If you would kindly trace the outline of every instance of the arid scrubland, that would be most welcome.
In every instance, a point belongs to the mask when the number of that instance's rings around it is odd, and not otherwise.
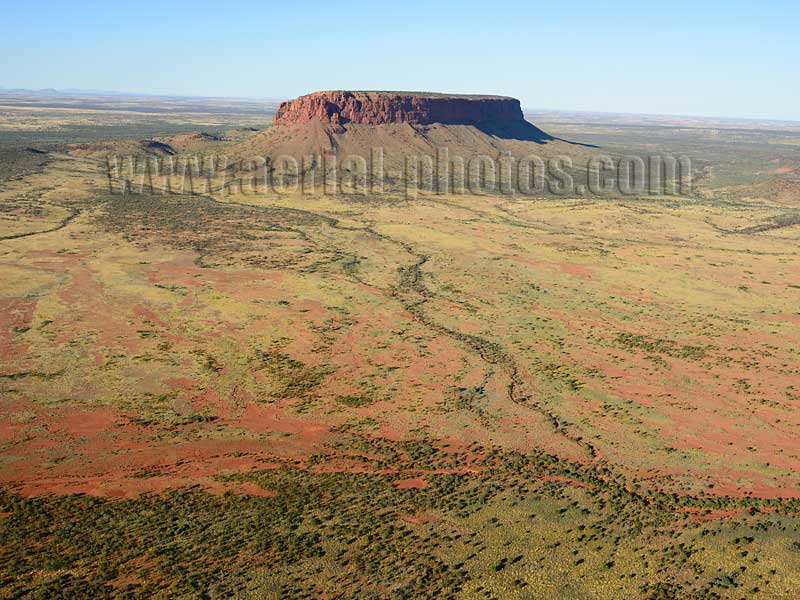
[[[25,144],[3,146],[0,190],[0,565],[0,597],[62,597],[421,598],[795,598],[800,574],[800,360],[800,133],[752,133],[732,178],[730,145],[712,140],[708,128],[655,139],[665,151],[695,150],[700,178],[691,196],[527,197],[500,195],[239,194],[217,187],[204,194],[118,193],[106,178],[104,152],[118,150],[148,151],[137,140],[155,138],[178,153],[224,152],[257,134],[242,114],[221,118],[202,114],[217,126],[214,136],[186,136],[201,116],[105,146],[102,131],[76,147],[49,130],[46,144],[35,144],[34,127],[15,132]],[[645,145],[645,133],[587,122],[587,142],[620,151]],[[576,125],[562,120],[563,135],[577,137]]]

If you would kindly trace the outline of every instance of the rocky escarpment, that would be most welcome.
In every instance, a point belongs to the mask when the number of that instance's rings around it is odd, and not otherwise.
[[[518,122],[524,121],[519,101],[513,98],[496,96],[451,95],[407,92],[378,92],[328,91],[309,94],[281,104],[273,120],[274,125],[289,125],[309,122],[315,120],[336,126],[352,123],[356,124],[379,125],[393,123],[467,125]]]

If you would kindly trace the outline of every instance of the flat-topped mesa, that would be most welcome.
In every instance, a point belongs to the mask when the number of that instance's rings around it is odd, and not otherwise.
[[[311,93],[281,104],[273,120],[273,125],[292,125],[316,120],[337,126],[349,123],[375,125],[394,123],[429,124],[437,123],[470,125],[524,120],[519,101],[511,97],[471,95],[453,95],[416,92],[343,91],[327,91]]]

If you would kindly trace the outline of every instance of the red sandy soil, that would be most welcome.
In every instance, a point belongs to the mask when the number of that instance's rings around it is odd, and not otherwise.
[[[233,492],[246,495],[272,495],[272,491],[263,490],[252,484],[220,481],[217,476],[285,466],[306,468],[306,458],[315,452],[323,450],[323,443],[331,438],[329,423],[291,414],[289,401],[270,405],[249,404],[238,418],[224,419],[226,425],[259,434],[268,434],[271,439],[169,439],[169,428],[137,425],[125,413],[109,407],[82,408],[71,406],[44,408],[31,402],[0,406],[0,440],[5,446],[0,455],[9,467],[0,473],[0,482],[27,496],[45,494],[82,493],[104,497],[133,498],[144,493],[160,493],[166,490],[198,485],[214,493]],[[361,472],[388,475],[411,476],[397,481],[398,487],[421,488],[425,485],[422,475],[475,473],[475,469],[400,470],[376,469],[353,454],[344,454],[310,468],[316,472]],[[29,437],[28,433],[41,428],[47,431],[47,437]],[[168,438],[156,441],[157,433]]]
[[[703,509],[685,508],[685,512],[692,515],[690,522],[696,524],[717,520],[733,518],[741,516],[745,511],[742,509],[730,509],[726,510],[720,509]]]
[[[428,523],[438,523],[442,520],[438,517],[425,512],[419,512],[419,513],[412,515],[401,513],[397,515],[398,519],[411,524],[420,525]]]
[[[424,489],[427,485],[426,481],[422,479],[418,478],[413,478],[409,479],[403,479],[395,481],[392,485],[398,489]]]
[[[211,423],[141,425],[132,420],[135,412],[102,406],[102,389],[79,383],[83,407],[72,402],[27,402],[19,396],[0,402],[0,481],[25,494],[78,492],[111,497],[128,497],[198,484],[216,493],[270,494],[251,485],[220,482],[215,476],[285,465],[304,467],[309,456],[325,452],[327,443],[337,439],[333,429],[354,417],[375,419],[373,434],[395,442],[411,438],[422,417],[432,430],[452,438],[458,435],[446,427],[451,416],[420,412],[435,408],[455,381],[479,385],[488,367],[445,336],[432,335],[409,310],[354,312],[347,322],[316,299],[295,299],[289,308],[276,307],[249,320],[215,319],[214,311],[175,324],[152,302],[107,287],[91,265],[92,253],[34,250],[27,254],[36,268],[56,276],[69,276],[53,296],[70,308],[53,329],[52,347],[67,346],[91,328],[95,335],[88,353],[94,366],[103,367],[110,353],[133,355],[146,352],[153,343],[136,334],[141,329],[155,329],[178,350],[188,348],[191,334],[218,337],[240,348],[261,334],[267,339],[275,320],[303,315],[293,322],[292,339],[281,351],[313,368],[322,362],[318,329],[330,334],[327,364],[336,370],[324,378],[324,408],[300,415],[292,397],[271,403],[260,402],[243,386],[225,388],[188,376],[190,364],[159,372],[157,363],[127,367],[142,392],[177,390],[184,405],[217,417]],[[642,425],[677,450],[694,450],[719,462],[689,474],[714,483],[708,494],[770,498],[800,496],[800,477],[742,472],[727,464],[757,462],[792,473],[800,473],[800,441],[794,433],[800,421],[794,410],[799,403],[781,394],[796,381],[778,368],[748,371],[749,382],[768,403],[747,406],[730,403],[740,368],[736,362],[703,365],[665,355],[663,371],[654,370],[642,353],[615,348],[612,341],[602,353],[585,333],[619,330],[601,311],[562,312],[531,302],[529,310],[560,323],[569,336],[559,364],[597,371],[585,386],[598,396],[567,395],[564,410],[571,423],[591,423],[599,438],[597,459],[626,465],[605,442],[630,436],[629,424],[603,415],[602,395],[632,402]],[[493,412],[488,427],[472,421],[461,439],[448,439],[453,452],[467,453],[469,441],[490,445],[501,437],[506,448],[542,448],[574,461],[588,461],[577,445],[558,435],[539,412],[507,401],[508,373],[499,368],[487,380],[487,408]],[[139,268],[149,284],[178,285],[189,291],[175,303],[182,312],[195,309],[195,293],[206,288],[244,304],[285,300],[287,275],[260,271],[200,269],[188,253]],[[32,298],[0,298],[0,374],[23,374],[29,349],[15,332],[30,326],[38,303]],[[425,487],[425,478],[440,473],[470,473],[476,469],[421,471],[376,470],[368,463],[342,453],[313,470],[365,472],[408,476],[394,485],[411,489]],[[593,286],[600,271],[572,263],[524,258],[513,260]],[[744,334],[685,340],[703,346],[759,348],[771,342],[769,335],[754,330]],[[401,390],[361,407],[341,409],[332,399],[358,392],[357,380],[368,378],[378,390]],[[641,318],[634,326],[643,332],[669,331],[672,325],[666,318]],[[520,394],[537,397],[536,376],[520,364],[519,373],[526,383]],[[667,466],[647,475],[656,478],[688,474]],[[465,320],[458,325],[464,333],[482,334],[479,323]],[[767,315],[764,320],[798,323],[795,315]],[[746,352],[725,351],[725,359],[747,361]],[[236,376],[235,366],[223,365],[217,378]],[[621,288],[618,294],[637,300],[641,297]],[[404,410],[412,401],[423,410],[418,413]],[[368,296],[378,293],[370,286],[358,286]],[[776,359],[763,358],[764,365],[780,367]],[[384,347],[375,347],[371,340],[388,338]],[[682,380],[702,382],[688,391]],[[409,329],[408,338],[386,333]],[[395,371],[374,372],[388,366],[403,365]],[[570,479],[550,479],[571,485],[582,485]],[[259,384],[266,376],[255,372],[252,379]],[[580,435],[579,426],[570,426],[571,436]],[[455,309],[444,301],[437,310]],[[542,344],[542,354],[553,350]],[[188,329],[203,326],[199,334]]]
[[[0,298],[0,358],[5,365],[12,357],[24,356],[28,349],[27,345],[15,338],[14,329],[21,329],[29,326],[33,317],[37,303],[35,299],[23,298]],[[5,368],[0,365],[0,372],[5,373]]]

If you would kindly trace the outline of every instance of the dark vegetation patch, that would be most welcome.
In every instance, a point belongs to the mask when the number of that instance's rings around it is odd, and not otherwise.
[[[372,397],[363,395],[342,395],[335,398],[338,403],[348,407],[355,408],[367,406],[375,402]]]
[[[63,125],[50,129],[6,130],[0,138],[0,149],[11,147],[27,147],[63,149],[68,144],[100,141],[142,139],[196,133],[198,128],[197,123],[178,124],[167,121],[154,120],[140,125],[100,125],[96,126],[80,125]],[[205,131],[215,134],[219,134],[230,128],[230,124],[219,126],[204,126]]]
[[[325,582],[336,597],[358,598],[371,589],[386,589],[385,598],[439,597],[458,588],[465,578],[465,573],[429,555],[424,543],[419,545],[411,527],[398,522],[393,507],[411,508],[410,493],[392,489],[388,478],[340,474],[312,475],[289,470],[262,474],[255,478],[259,483],[281,491],[275,498],[216,496],[193,490],[132,501],[107,501],[71,496],[27,500],[11,496],[2,497],[3,510],[10,513],[2,527],[3,587],[9,592],[22,595],[35,590],[39,597],[150,597],[154,595],[204,597],[223,596],[246,591],[253,572],[263,567],[279,571],[285,576],[277,598],[319,597],[320,590],[310,577],[321,558],[335,563],[339,570],[335,581]],[[50,573],[35,584],[25,575],[35,571]]]
[[[703,553],[720,546],[727,535],[722,525],[689,526],[680,510],[688,501],[665,494],[641,496],[625,488],[624,477],[568,463],[544,454],[525,455],[471,445],[474,473],[429,475],[424,489],[397,489],[394,475],[312,472],[288,467],[226,477],[229,482],[251,483],[277,494],[273,497],[215,496],[194,488],[132,500],[106,500],[74,495],[26,499],[9,493],[0,495],[0,584],[8,597],[224,597],[257,592],[265,598],[455,598],[466,584],[490,570],[512,578],[516,589],[529,585],[514,569],[519,562],[529,572],[556,551],[573,558],[558,563],[561,574],[579,582],[584,557],[599,556],[601,570],[612,572],[618,580],[635,576],[643,598],[706,597],[745,585],[746,571],[760,569],[752,558],[760,541],[784,534],[788,516],[798,511],[797,503],[782,506],[783,515],[759,516],[757,500],[720,500],[722,504],[750,505],[753,512],[739,528],[748,531],[723,544],[732,554],[725,574],[703,564]],[[465,456],[443,451],[423,439],[394,443],[381,439],[363,437],[342,442],[348,458],[361,454],[366,464],[405,470],[457,469]],[[520,525],[505,529],[514,510],[529,522],[546,519],[546,530],[556,528],[560,532],[554,543],[532,544]],[[635,564],[626,562],[620,548],[633,541],[642,554]],[[587,487],[578,495],[568,483],[543,481],[546,476],[575,480]],[[507,531],[509,543],[492,546],[491,530]],[[324,465],[339,452],[332,447],[330,455],[319,456],[315,464]],[[140,471],[136,478],[159,476],[158,471]],[[439,520],[416,519],[415,515],[441,515]],[[714,501],[688,500],[711,509]],[[769,585],[769,574],[759,579],[762,586]]]
[[[616,343],[627,349],[636,349],[655,354],[663,354],[675,358],[679,358],[693,360],[701,360],[707,356],[707,352],[706,348],[699,346],[680,344],[671,340],[655,338],[643,335],[636,335],[628,333],[619,333],[615,339]]]
[[[466,410],[474,413],[482,417],[486,416],[485,406],[486,402],[486,392],[484,384],[479,386],[463,387],[454,388],[451,392],[454,400],[453,403],[454,407],[459,410]]]
[[[274,386],[272,395],[275,399],[284,398],[295,398],[310,400],[316,397],[316,389],[321,383],[327,373],[321,369],[315,369],[296,359],[282,352],[277,348],[271,348],[267,350],[256,350],[256,358],[252,365],[254,369],[266,373]]]
[[[781,214],[774,217],[768,222],[752,226],[737,230],[733,233],[744,234],[750,234],[761,233],[793,226],[800,225],[800,212],[794,211]]]
[[[239,263],[258,268],[277,268],[310,262],[307,254],[314,253],[315,246],[307,237],[302,228],[322,226],[326,222],[311,213],[278,207],[260,207],[218,202],[204,196],[178,195],[119,194],[107,196],[103,209],[97,220],[104,228],[122,234],[126,240],[147,245],[154,242],[162,243],[175,248],[193,250],[199,254],[198,264],[206,268]],[[294,244],[286,244],[286,238],[294,240]]]
[[[15,179],[19,179],[28,174],[40,171],[47,165],[49,158],[46,152],[32,147],[26,147],[0,147],[0,181],[5,181]]]

